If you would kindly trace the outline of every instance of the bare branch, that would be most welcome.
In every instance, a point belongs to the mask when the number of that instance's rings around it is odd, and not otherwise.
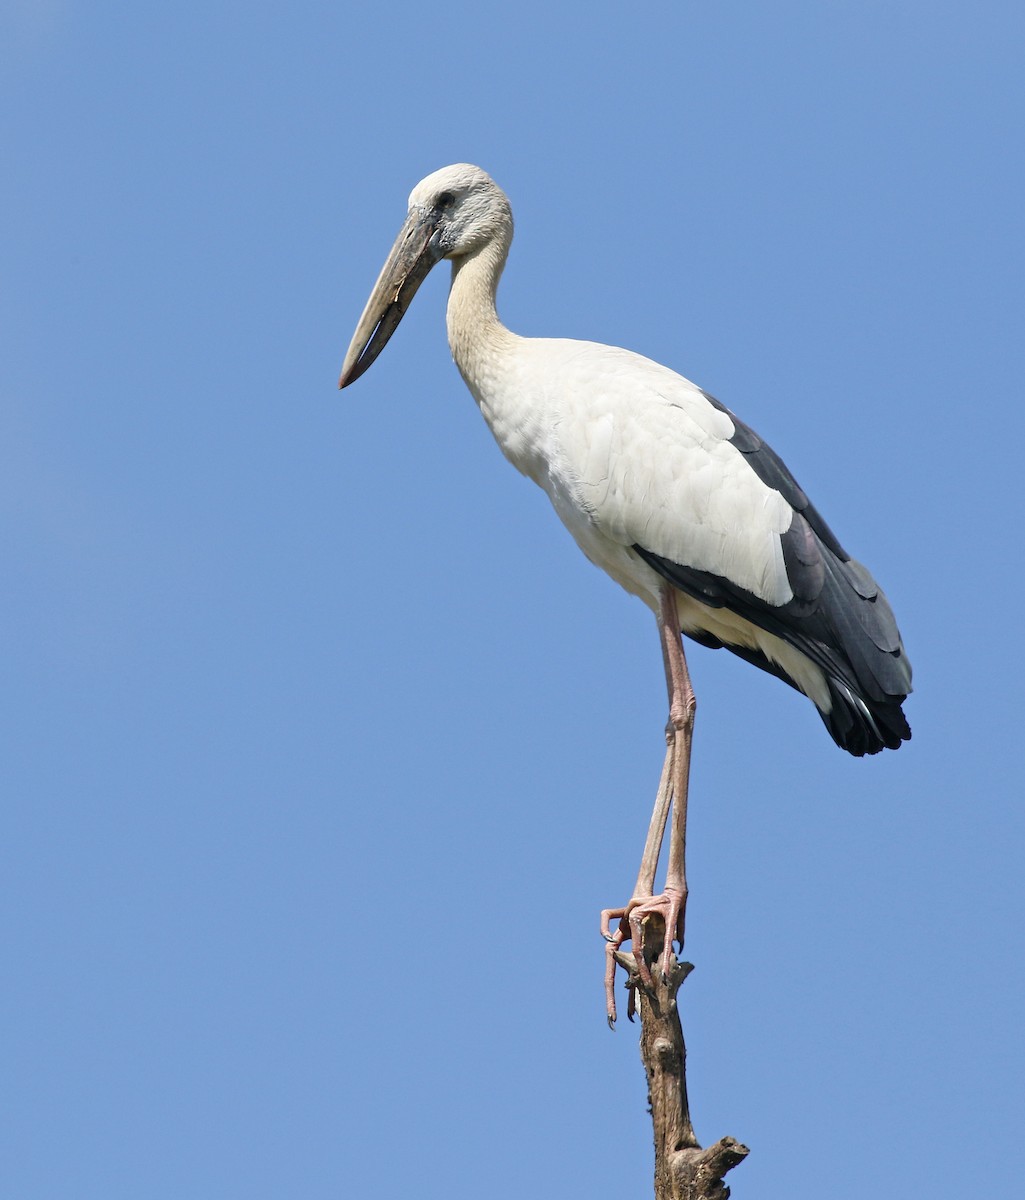
[[[627,986],[640,1000],[641,1031],[640,1051],[648,1083],[649,1106],[652,1118],[655,1148],[655,1200],[726,1200],[730,1193],[722,1178],[747,1156],[749,1149],[729,1136],[703,1150],[695,1136],[689,1112],[685,1077],[686,1051],[677,1005],[677,992],[694,967],[674,959],[667,972],[653,967],[663,948],[664,927],[660,919],[654,916],[645,922],[643,951],[652,970],[653,988],[645,988],[639,977],[634,955],[616,951],[615,958],[628,972]]]

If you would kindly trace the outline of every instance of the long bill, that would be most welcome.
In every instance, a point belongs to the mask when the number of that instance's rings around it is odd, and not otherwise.
[[[431,269],[445,255],[440,246],[438,214],[413,210],[409,214],[383,267],[361,317],[345,358],[338,385],[343,389],[362,375],[378,357],[399,324],[420,285]]]

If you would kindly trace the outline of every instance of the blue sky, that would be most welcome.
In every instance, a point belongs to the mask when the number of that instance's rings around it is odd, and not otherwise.
[[[3,1194],[25,1200],[531,1196],[647,1195],[651,1135],[633,1029],[605,1029],[597,914],[632,885],[661,761],[665,698],[653,620],[580,556],[542,496],[504,463],[451,363],[444,336],[445,270],[431,276],[379,364],[341,397],[334,384],[353,327],[419,177],[451,161],[479,162],[510,194],[518,226],[499,309],[517,332],[613,341],[667,363],[716,394],[773,444],[847,545],[885,584],[916,670],[909,746],[864,762],[836,751],[808,702],[736,659],[693,648],[690,659],[699,701],[691,811],[685,1024],[693,1118],[704,1143],[731,1133],[753,1149],[732,1180],[735,1197],[790,1198],[796,1160],[808,1193],[855,1200],[892,1186],[936,1200],[963,1195],[956,1163],[967,1149],[1015,1144],[1023,1105],[1021,532],[1022,12],[1010,3],[545,4],[140,6],[11,0],[0,8],[0,103],[6,184],[0,192],[0,513],[3,544],[2,958]],[[996,1189],[1010,1164],[989,1164]]]

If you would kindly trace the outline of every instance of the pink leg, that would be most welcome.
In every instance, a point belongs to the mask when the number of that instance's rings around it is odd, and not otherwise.
[[[685,866],[687,801],[692,734],[696,704],[683,650],[674,588],[667,584],[663,585],[658,622],[666,676],[670,713],[666,731],[668,749],[633,897],[624,908],[602,911],[601,929],[608,942],[605,981],[609,1025],[615,1024],[616,1008],[614,996],[615,952],[627,940],[632,940],[638,972],[644,984],[652,985],[651,973],[641,953],[643,920],[652,915],[661,915],[665,926],[665,937],[661,959],[664,973],[669,969],[674,939],[683,947],[687,890]],[[670,805],[673,813],[665,888],[661,896],[653,896],[654,879]],[[611,932],[612,920],[620,922],[617,931]]]

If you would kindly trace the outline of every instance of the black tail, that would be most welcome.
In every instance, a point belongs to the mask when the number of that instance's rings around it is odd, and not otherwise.
[[[819,713],[837,745],[856,756],[873,755],[885,748],[898,749],[902,742],[911,739],[911,730],[901,707],[904,696],[886,700],[870,700],[856,694],[843,681],[827,676],[827,682],[833,703],[830,713]]]
[[[848,683],[849,673],[842,678],[830,673],[829,668],[823,667],[832,702],[831,711],[817,710],[832,738],[839,747],[858,757],[875,754],[885,749],[898,749],[902,741],[911,740],[911,731],[901,707],[906,696],[872,700]],[[801,690],[795,682],[783,669],[756,650],[730,645],[706,633],[697,634],[688,632],[688,637],[710,648],[725,648],[753,665],[781,679],[796,690]]]
[[[877,753],[885,748],[896,749],[912,735],[901,705],[911,690],[911,670],[890,605],[870,573],[857,560],[840,558],[827,547],[821,546],[825,577],[815,613],[815,630],[807,629],[813,641],[823,638],[818,655],[808,654],[824,671],[833,703],[830,712],[820,714],[838,746],[857,756]],[[794,644],[809,653],[801,643]]]
[[[712,607],[724,607],[793,646],[824,672],[832,703],[830,711],[819,713],[836,744],[856,757],[877,753],[885,748],[895,749],[912,734],[901,707],[911,689],[911,670],[891,608],[883,592],[863,565],[847,557],[837,543],[827,544],[796,512],[791,536],[783,535],[784,556],[795,594],[789,603],[776,608],[720,577],[671,562],[635,545],[634,550],[655,570],[683,592]],[[711,634],[687,635],[706,645],[724,648],[797,687],[784,670],[757,651],[722,642]]]

